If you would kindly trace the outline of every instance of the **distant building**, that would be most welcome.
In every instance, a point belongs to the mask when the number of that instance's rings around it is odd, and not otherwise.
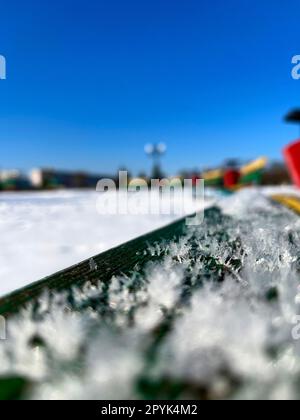
[[[14,169],[10,169],[8,170],[1,170],[0,173],[0,179],[1,181],[5,181],[9,179],[15,179],[20,177],[21,176],[21,172],[18,170]]]
[[[68,188],[96,188],[97,183],[100,179],[105,178],[111,178],[111,176],[103,175],[89,174],[84,172],[80,172],[60,171],[52,169],[34,169],[29,173],[29,178],[33,187],[39,189],[45,189]]]
[[[18,170],[4,170],[0,171],[0,190],[11,191],[20,190],[31,189],[31,184],[26,176],[25,176]]]

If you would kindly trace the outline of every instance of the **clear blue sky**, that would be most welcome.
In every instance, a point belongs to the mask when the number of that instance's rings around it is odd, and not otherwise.
[[[150,166],[142,148],[146,142],[165,141],[169,148],[164,164],[170,173],[180,168],[217,164],[226,157],[250,158],[263,154],[280,159],[282,145],[298,136],[297,127],[283,125],[282,116],[291,107],[300,106],[300,82],[291,78],[291,57],[300,53],[300,0],[214,0],[92,0],[10,0],[1,3],[0,24],[0,54],[6,55],[8,79],[0,82],[0,166],[26,168],[42,165],[63,168],[81,168],[96,171],[112,171],[124,164],[135,172]]]

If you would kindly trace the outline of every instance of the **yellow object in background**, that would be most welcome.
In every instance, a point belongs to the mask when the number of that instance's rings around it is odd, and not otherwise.
[[[257,171],[261,170],[265,168],[268,162],[268,159],[264,157],[261,157],[250,163],[241,167],[240,171],[242,176],[244,176]]]
[[[300,197],[296,196],[283,195],[279,194],[277,195],[273,195],[271,198],[275,201],[288,208],[300,215]]]
[[[224,174],[224,171],[222,169],[218,169],[216,170],[208,171],[203,173],[202,176],[204,180],[211,180],[215,179],[222,178]]]

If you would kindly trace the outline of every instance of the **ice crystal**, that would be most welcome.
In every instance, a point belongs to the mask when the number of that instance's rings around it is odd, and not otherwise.
[[[203,225],[190,229],[178,240],[154,244],[148,249],[149,263],[143,270],[127,275],[116,276],[107,284],[88,283],[60,294],[46,294],[8,322],[8,340],[0,342],[0,377],[23,376],[30,384],[26,398],[51,399],[179,398],[222,399],[264,398],[271,399],[295,399],[299,397],[300,353],[300,342],[293,338],[295,319],[300,313],[299,265],[300,239],[300,222],[296,215],[275,205],[256,191],[236,194],[220,203],[220,208],[211,209]]]

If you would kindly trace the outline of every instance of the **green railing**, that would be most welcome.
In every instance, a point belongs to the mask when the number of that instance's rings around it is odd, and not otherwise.
[[[149,261],[149,254],[146,252],[150,246],[163,240],[167,241],[181,236],[186,228],[185,218],[160,229],[152,232],[89,259],[69,268],[54,274],[0,299],[0,315],[7,317],[17,312],[26,304],[42,294],[44,290],[57,291],[62,291],[74,286],[80,286],[89,281],[93,283],[100,281],[107,282],[115,275],[122,274],[128,274],[133,271],[141,270],[144,264]]]

